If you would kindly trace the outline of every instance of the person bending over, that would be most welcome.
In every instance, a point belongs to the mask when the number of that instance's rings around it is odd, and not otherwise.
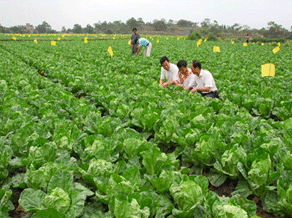
[[[140,39],[135,39],[135,43],[137,46],[137,50],[136,55],[139,55],[139,53],[141,49],[141,47],[145,47],[144,53],[144,57],[150,57],[150,55],[152,47],[152,43],[145,38],[138,38]]]

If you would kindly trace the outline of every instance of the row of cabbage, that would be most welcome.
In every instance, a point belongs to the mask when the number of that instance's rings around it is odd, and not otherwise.
[[[38,69],[38,72],[48,77],[51,81],[61,84],[77,96],[85,98],[99,109],[104,114],[119,118],[123,126],[135,128],[142,132],[144,139],[154,138],[155,143],[163,144],[163,150],[175,144],[179,145],[174,154],[176,158],[181,156],[182,166],[190,168],[193,173],[200,174],[204,166],[213,166],[209,178],[212,183],[218,186],[222,184],[228,176],[239,181],[236,192],[247,196],[253,194],[261,197],[266,210],[281,213],[291,213],[291,209],[288,205],[289,186],[291,165],[290,143],[291,135],[291,120],[287,119],[284,123],[252,117],[247,109],[239,107],[226,99],[219,101],[215,99],[203,99],[197,95],[187,95],[182,90],[174,89],[161,89],[156,83],[160,67],[156,64],[158,57],[151,59],[139,59],[130,55],[112,60],[107,55],[101,51],[94,62],[88,58],[82,58],[83,53],[65,52],[51,52],[49,47],[43,50],[37,48],[29,49],[30,45],[3,45],[3,47],[28,64]],[[160,172],[154,174],[155,179],[159,179],[162,189],[168,187],[170,175]],[[132,69],[139,67],[142,71],[119,72],[119,67],[128,66]],[[96,132],[96,120],[92,119],[86,131]],[[102,48],[106,48],[108,44],[102,43],[95,46]],[[93,54],[96,54],[95,50],[103,50],[92,46]],[[26,48],[21,52],[17,52],[17,48]],[[161,191],[169,194],[169,189]],[[218,77],[219,84],[223,83]]]
[[[54,41],[58,42],[63,41],[84,41],[85,38],[87,41],[96,40],[117,40],[122,39],[129,38],[129,34],[72,34],[62,33],[42,34],[4,34],[0,33],[0,40],[3,41],[32,41],[36,40],[35,43],[37,43],[40,41]]]
[[[0,170],[0,213],[1,217],[9,217],[9,211],[13,210],[17,200],[21,207],[28,213],[25,217],[148,217],[210,217],[236,216],[247,217],[255,217],[256,205],[241,195],[236,195],[231,198],[219,197],[216,193],[208,191],[208,180],[202,175],[190,175],[190,169],[181,166],[174,153],[168,154],[162,152],[156,144],[148,141],[138,132],[128,127],[118,118],[107,116],[101,116],[101,112],[90,102],[83,98],[76,98],[71,92],[64,90],[64,86],[60,83],[55,83],[39,74],[36,69],[26,64],[23,60],[7,51],[1,50],[1,69],[0,73],[1,97],[0,117],[1,121],[0,135]]]
[[[158,64],[160,56],[168,55],[175,64],[180,59],[186,59],[189,63],[194,59],[198,59],[202,61],[204,67],[213,73],[220,88],[222,99],[226,98],[240,106],[246,108],[252,115],[280,120],[284,120],[292,116],[291,91],[291,77],[292,67],[290,63],[292,47],[281,47],[280,53],[274,54],[272,51],[273,47],[268,45],[249,44],[246,48],[242,44],[214,43],[210,42],[204,43],[198,48],[195,42],[184,40],[177,40],[173,38],[169,40],[160,37],[156,39],[151,37],[151,40],[155,47],[153,48],[154,58],[149,61],[142,63],[138,60],[129,59],[129,49],[127,49],[127,41],[114,40],[109,42],[85,44],[80,42],[73,46],[69,46],[67,42],[55,47],[49,46],[43,43],[38,45],[26,44],[32,48],[36,49],[57,55],[61,55],[73,58],[79,61],[84,61],[94,64],[101,72],[110,71],[129,74],[130,73],[136,74],[140,72],[147,72],[149,76],[157,79],[159,70]],[[276,65],[276,78],[261,78],[261,64],[272,63]],[[108,63],[106,50],[109,45],[113,45],[114,53],[114,62]],[[221,49],[221,53],[213,53],[211,48],[215,45],[219,45]]]

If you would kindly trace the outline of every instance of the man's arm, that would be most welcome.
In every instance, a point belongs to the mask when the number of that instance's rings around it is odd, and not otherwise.
[[[172,84],[173,85],[177,85],[177,83],[179,87],[180,86],[177,80],[173,80],[165,83],[163,83],[163,79],[160,79],[160,85],[162,85],[165,89],[168,85]]]
[[[184,88],[183,84],[179,83],[179,81],[178,80],[174,80],[176,86],[183,87]]]
[[[142,48],[138,45],[140,44],[137,44],[137,50],[136,55],[139,55],[139,53],[141,49]]]
[[[191,91],[191,93],[193,93],[199,90],[200,91],[206,92],[210,92],[212,87],[195,87],[197,88],[193,88]]]

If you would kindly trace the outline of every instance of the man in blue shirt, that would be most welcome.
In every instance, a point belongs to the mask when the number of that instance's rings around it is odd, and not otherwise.
[[[144,57],[150,57],[150,55],[152,47],[152,43],[145,38],[139,38],[141,39],[136,39],[135,42],[137,45],[137,49],[138,49],[136,53],[136,55],[139,55],[139,53],[141,49],[141,47],[145,46],[143,47],[145,47],[144,53]]]

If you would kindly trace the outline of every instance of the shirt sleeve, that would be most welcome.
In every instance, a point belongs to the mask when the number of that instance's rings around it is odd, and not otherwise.
[[[213,79],[214,81],[212,74],[209,72],[207,72],[206,75],[204,83],[205,83],[205,87],[213,87]]]
[[[181,83],[178,73],[174,78],[173,80],[177,80],[181,85]]]
[[[192,87],[193,88],[197,86],[197,85],[194,75],[190,80],[188,86]]]
[[[172,80],[178,80],[180,82],[178,75],[179,70],[178,70],[177,66],[172,64],[171,67],[172,74],[173,76]]]
[[[161,75],[160,79],[164,79],[162,80],[166,79],[166,78],[163,72],[163,68],[161,68]]]

